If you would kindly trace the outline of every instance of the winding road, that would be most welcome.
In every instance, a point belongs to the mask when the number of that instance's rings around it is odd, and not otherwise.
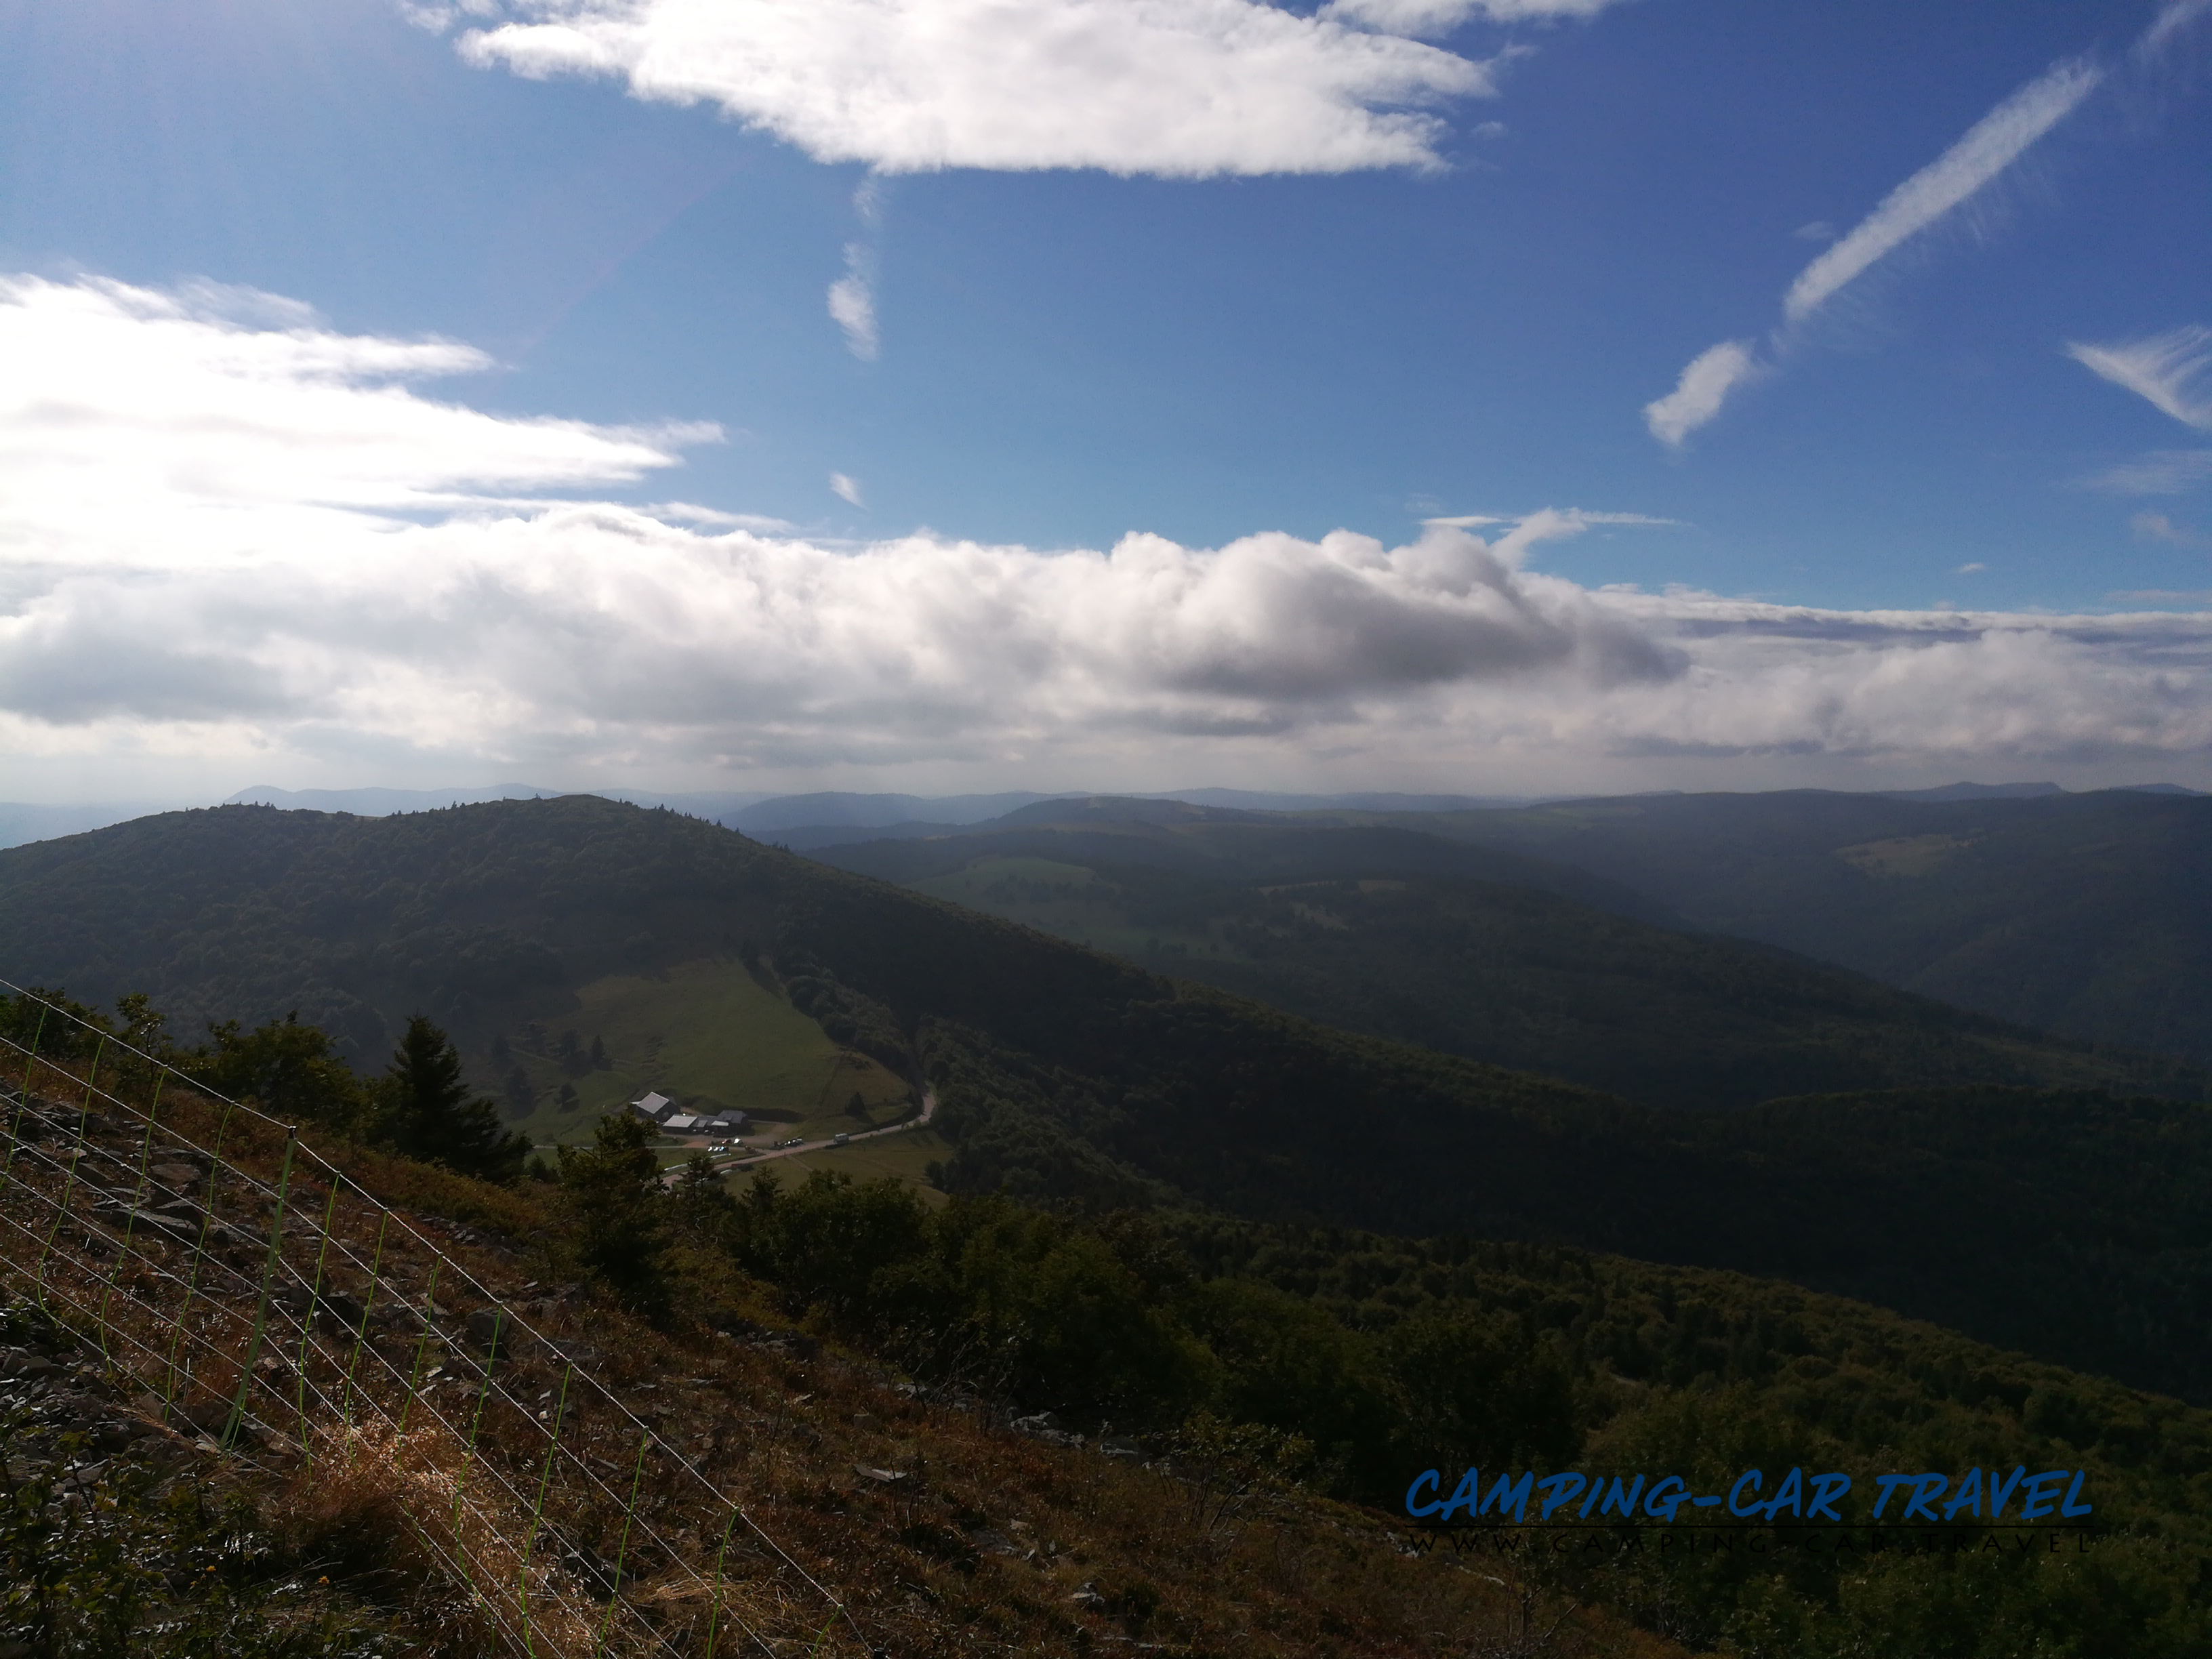
[[[837,1144],[833,1138],[823,1138],[788,1146],[715,1158],[714,1166],[719,1173],[756,1167],[774,1160],[831,1148]],[[906,1133],[929,1124],[939,1104],[934,1088],[925,1085],[922,1091],[921,1113],[915,1117],[877,1128],[848,1133],[845,1145],[851,1146],[872,1138]],[[678,1164],[662,1176],[664,1184],[672,1184],[683,1166]]]

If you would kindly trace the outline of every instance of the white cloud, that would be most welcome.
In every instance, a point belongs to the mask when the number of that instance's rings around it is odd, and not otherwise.
[[[135,549],[131,560],[182,562],[229,556],[276,528],[309,548],[324,526],[494,504],[514,495],[623,484],[677,463],[681,447],[720,438],[714,425],[613,428],[568,420],[501,418],[422,395],[417,384],[492,368],[484,354],[456,342],[338,335],[302,307],[248,291],[203,286],[167,294],[93,278],[66,285],[30,277],[0,277],[0,466],[9,528],[0,544],[9,562],[58,556],[64,547]]]
[[[1546,508],[1532,512],[1503,514],[1468,514],[1424,517],[1420,522],[1426,527],[1473,528],[1501,525],[1515,526],[1512,534],[1496,544],[1501,552],[1510,552],[1512,546],[1577,535],[1593,526],[1675,526],[1680,522],[1671,519],[1628,513]]]
[[[1324,17],[1366,26],[1390,33],[1418,37],[1442,36],[1480,16],[1492,24],[1591,17],[1620,0],[1333,0],[1320,10]]]
[[[2136,48],[2139,56],[2147,57],[2155,54],[2187,27],[2212,12],[2212,0],[2166,0]]]
[[[676,523],[693,524],[720,529],[741,529],[765,534],[794,532],[799,527],[790,521],[768,515],[732,513],[684,501],[668,501],[647,505],[639,510],[653,517]]]
[[[2127,495],[2174,495],[2185,493],[2212,477],[2212,449],[2154,451],[2109,469],[2086,480],[2087,487]]]
[[[829,480],[832,492],[854,507],[865,507],[860,485],[857,480],[848,475],[832,471]]]
[[[1689,434],[1717,416],[1728,396],[1737,387],[1761,377],[1765,372],[1748,340],[1722,342],[1702,353],[1684,368],[1674,391],[1646,405],[1643,412],[1648,428],[1661,442],[1679,449]]]
[[[2069,355],[2099,375],[2139,395],[2172,418],[2199,429],[2212,429],[2212,396],[2200,395],[2194,387],[2212,365],[2212,330],[2187,325],[2166,334],[2109,347],[2070,343],[2066,349]]]
[[[1436,167],[1444,128],[1433,106],[1495,92],[1491,66],[1421,43],[1250,0],[511,0],[505,21],[459,37],[467,59],[538,78],[565,73],[619,77],[641,99],[710,105],[824,161],[861,161],[885,173],[967,167],[1008,170],[1071,167],[1178,177]]]
[[[1613,601],[1662,641],[1672,637],[1694,655],[1690,672],[1614,708],[1607,738],[1620,749],[1685,757],[1817,755],[1827,761],[1890,759],[1956,765],[2010,760],[2085,763],[2148,756],[2204,757],[2212,746],[2212,613],[2062,616],[1975,611],[1836,611],[1793,608],[1677,592],[1662,596],[1618,595]]]
[[[843,332],[848,350],[863,362],[877,361],[880,346],[873,289],[874,262],[871,251],[862,244],[854,243],[846,247],[847,275],[830,284],[827,295],[828,312]]]
[[[1952,574],[1959,575],[1984,573],[1988,567],[1984,562],[1969,562],[1956,568]]]
[[[1899,185],[1869,216],[1804,269],[1784,297],[1784,315],[1793,324],[1806,319],[1869,267],[1985,187],[2076,106],[2103,79],[2103,71],[2082,59],[2061,62],[1997,106],[1939,158]]]
[[[2141,538],[2191,549],[2212,548],[2212,537],[2176,524],[2167,514],[2145,512],[2135,515],[2130,523],[2132,530]]]
[[[852,200],[854,212],[865,227],[872,230],[881,228],[889,183],[879,175],[871,173],[856,187]]]
[[[1791,233],[1795,238],[1807,241],[1825,242],[1833,240],[1837,234],[1834,227],[1826,221],[1818,220],[1802,225]]]
[[[13,774],[52,764],[112,789],[189,757],[204,772],[435,781],[455,775],[693,777],[928,765],[1140,786],[1163,774],[1263,776],[1324,764],[1344,778],[1606,776],[1601,769],[1743,761],[1808,768],[2212,753],[2212,616],[1815,611],[1686,592],[1589,588],[1530,567],[1541,545],[1642,515],[1554,510],[1519,516],[1491,539],[1441,525],[1397,547],[1342,530],[1314,540],[1263,532],[1209,550],[1133,534],[1106,550],[1043,550],[916,535],[840,546],[722,522],[709,509],[548,501],[544,490],[623,483],[672,464],[679,437],[489,415],[422,397],[408,380],[484,367],[465,346],[343,336],[319,323],[250,327],[144,289],[15,281],[0,287],[0,752]]]
[[[1878,261],[1984,190],[2101,82],[2104,71],[2084,59],[2060,62],[1997,106],[1939,158],[1899,185],[1857,226],[1820,253],[1801,272],[1784,297],[1784,318],[1792,325],[1802,323]],[[1689,434],[1713,418],[1733,389],[1766,370],[1755,359],[1748,341],[1736,341],[1713,347],[1688,364],[1674,392],[1644,407],[1647,427],[1661,442],[1678,448]],[[1808,240],[1825,240],[1835,234],[1826,222],[1814,222],[1794,233]],[[1786,350],[1790,336],[1778,331],[1774,343]]]

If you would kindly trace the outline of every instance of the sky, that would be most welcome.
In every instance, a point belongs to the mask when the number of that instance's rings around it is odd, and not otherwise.
[[[0,0],[0,799],[214,799],[249,785],[760,789],[1376,788],[1478,793],[1908,787],[1955,779],[2212,782],[2212,0]]]

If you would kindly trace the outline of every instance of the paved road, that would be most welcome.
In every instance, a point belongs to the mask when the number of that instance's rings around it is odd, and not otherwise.
[[[787,1147],[715,1158],[715,1168],[720,1172],[757,1167],[774,1160],[830,1148],[836,1144],[833,1139],[825,1138]],[[939,1104],[933,1088],[926,1085],[922,1093],[922,1109],[917,1117],[878,1128],[849,1133],[847,1145],[856,1145],[869,1139],[908,1132],[929,1123]],[[678,1164],[663,1176],[664,1183],[672,1184],[682,1166]]]

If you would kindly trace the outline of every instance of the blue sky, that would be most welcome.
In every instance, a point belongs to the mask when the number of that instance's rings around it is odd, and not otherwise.
[[[2212,374],[2201,371],[2212,314],[2212,8],[2201,3],[1817,4],[1727,0],[1343,0],[1322,12],[1236,0],[768,0],[403,6],[382,0],[0,3],[0,257],[17,329],[0,459],[44,507],[0,524],[0,748],[26,797],[243,785],[537,781],[703,787],[1753,787],[1992,775],[2211,781]]]

